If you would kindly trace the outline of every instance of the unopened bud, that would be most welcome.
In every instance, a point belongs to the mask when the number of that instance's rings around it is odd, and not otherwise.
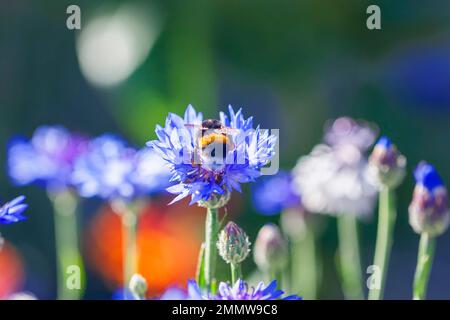
[[[265,272],[277,272],[282,270],[286,266],[288,258],[288,251],[287,244],[281,233],[279,228],[273,224],[267,224],[261,228],[256,239],[254,249],[254,259],[259,269]]]
[[[395,145],[386,136],[382,136],[377,142],[369,159],[370,169],[374,174],[380,185],[392,188],[397,187],[404,180],[406,169],[406,158],[400,154]]]
[[[220,233],[218,239],[217,246],[219,254],[226,262],[232,264],[236,264],[240,263],[246,259],[250,251],[250,243],[247,235],[238,225],[233,222],[228,222],[224,229]]]
[[[281,227],[284,234],[288,236],[288,238],[296,241],[301,239],[306,235],[307,227],[305,219],[307,214],[303,208],[299,207],[300,208],[294,208],[286,210],[281,213],[280,220]]]
[[[215,194],[217,193],[212,194],[210,198],[209,199],[205,201],[205,200],[198,201],[198,205],[205,208],[212,209],[216,209],[224,207],[227,204],[231,197],[231,192],[227,191],[226,191],[222,194]]]
[[[450,213],[448,205],[448,201],[447,190],[441,178],[433,166],[425,162],[421,162],[417,167],[414,173],[416,181],[412,202],[409,207],[409,222],[416,233],[427,233],[433,236],[437,236],[445,232],[448,227]]]
[[[141,275],[139,274],[134,274],[131,278],[129,284],[129,288],[134,297],[138,300],[144,300],[148,288],[146,279]]]

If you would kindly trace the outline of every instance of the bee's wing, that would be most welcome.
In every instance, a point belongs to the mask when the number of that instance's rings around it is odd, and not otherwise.
[[[232,133],[234,134],[239,133],[240,130],[235,128],[226,127],[222,129],[221,128],[221,133],[227,134],[228,133]]]
[[[190,128],[201,128],[201,125],[197,124],[186,124],[183,126]]]

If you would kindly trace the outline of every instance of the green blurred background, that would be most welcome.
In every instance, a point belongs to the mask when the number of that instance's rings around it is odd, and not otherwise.
[[[422,158],[433,163],[448,183],[450,176],[450,2],[444,0],[416,1],[311,0],[297,1],[196,0],[192,1],[46,1],[16,0],[0,2],[0,164],[0,193],[2,201],[24,193],[30,205],[27,222],[1,229],[2,234],[20,251],[26,272],[20,289],[32,291],[40,298],[53,298],[55,294],[55,263],[51,209],[44,191],[34,187],[16,188],[10,185],[6,169],[6,152],[8,140],[16,134],[30,135],[37,126],[44,124],[62,124],[71,129],[94,136],[106,132],[113,132],[124,136],[137,147],[154,138],[154,125],[163,122],[168,112],[181,113],[190,102],[208,117],[214,117],[229,104],[244,108],[245,115],[251,115],[266,128],[280,128],[281,167],[289,169],[321,139],[325,120],[343,115],[361,118],[377,123],[382,133],[391,137],[408,159],[409,173]],[[395,239],[385,298],[410,298],[418,241],[407,222],[407,210],[413,187],[413,180],[410,173],[399,191],[399,208]],[[325,277],[320,290],[320,298],[342,298],[334,268],[336,233],[333,219],[325,219],[320,247]],[[429,289],[429,298],[450,298],[450,237],[448,233],[439,238]],[[236,219],[248,232],[253,242],[262,223],[279,218],[259,216],[252,208],[249,186],[245,186],[244,195],[237,196]],[[364,266],[371,264],[375,239],[375,219],[362,224],[361,233]],[[100,276],[89,273],[86,298],[109,298],[112,294]],[[382,29],[371,31],[366,28],[366,7],[371,4],[380,5],[382,15]],[[68,30],[66,9],[71,3],[81,7],[81,30]],[[87,227],[93,214],[86,214],[83,219]],[[249,271],[254,267],[250,260],[244,267]],[[107,33],[110,27],[117,32]]]

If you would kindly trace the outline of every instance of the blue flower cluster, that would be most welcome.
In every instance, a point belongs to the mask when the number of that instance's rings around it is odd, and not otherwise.
[[[241,110],[234,112],[233,108],[229,106],[229,116],[222,112],[220,114],[220,122],[216,120],[208,120],[217,126],[204,128],[203,113],[197,113],[190,104],[186,110],[183,118],[175,114],[169,114],[163,127],[157,125],[155,131],[159,140],[150,141],[146,144],[160,154],[165,161],[169,164],[172,175],[171,181],[176,183],[167,190],[172,193],[177,195],[172,203],[191,195],[191,204],[210,201],[222,197],[228,198],[233,189],[240,191],[240,184],[253,181],[261,175],[260,169],[269,163],[275,152],[276,137],[266,130],[262,130],[258,127],[253,128],[253,117],[245,119]],[[203,151],[205,145],[202,144],[202,131],[210,128],[213,134],[210,140],[211,144],[218,144],[217,140],[226,140],[227,149],[220,159],[211,159],[211,154],[206,155]],[[225,137],[220,136],[227,129]]]
[[[60,190],[65,188],[71,184],[71,176],[75,159],[86,150],[87,139],[80,135],[70,133],[68,130],[61,126],[43,126],[36,129],[30,141],[24,138],[15,138],[9,143],[8,160],[9,175],[14,184],[21,185],[27,185],[32,183],[36,183],[45,186],[51,190]]]
[[[75,188],[82,197],[91,197],[95,196],[109,200],[117,197],[128,199],[164,190],[168,186],[169,172],[161,158],[149,148],[146,147],[139,151],[127,145],[125,141],[113,135],[107,134],[91,140],[83,136],[71,133],[62,126],[42,126],[35,131],[31,139],[17,138],[12,140],[9,146],[8,159],[9,174],[13,182],[18,185],[26,185],[34,183],[45,186],[51,192],[63,191],[68,188]]]
[[[128,146],[124,140],[112,135],[106,134],[90,141],[86,152],[79,157],[75,163],[72,178],[72,182],[76,187],[81,196],[86,197],[98,197],[110,200],[115,198],[128,199],[160,191],[168,186],[168,170],[165,170],[164,164],[158,155],[147,148],[138,151]]]

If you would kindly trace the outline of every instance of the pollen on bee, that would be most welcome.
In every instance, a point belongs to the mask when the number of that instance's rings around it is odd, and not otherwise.
[[[213,143],[229,144],[229,139],[226,135],[220,134],[208,134],[210,135],[206,135],[200,138],[200,145],[203,149]]]

